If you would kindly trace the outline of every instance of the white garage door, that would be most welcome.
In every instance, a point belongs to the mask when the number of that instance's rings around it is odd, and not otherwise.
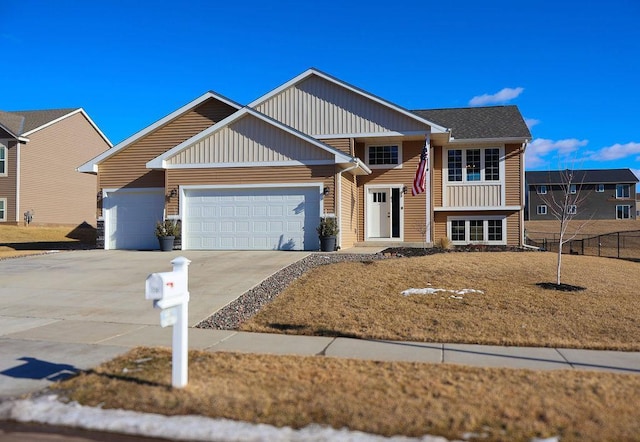
[[[122,189],[114,192],[107,192],[103,205],[105,216],[105,244],[108,249],[152,250],[160,248],[154,233],[155,223],[163,219],[164,209],[164,191],[160,189]]]
[[[186,190],[183,245],[184,249],[201,250],[315,250],[320,246],[316,230],[320,215],[320,192],[318,187],[312,187],[208,189]]]

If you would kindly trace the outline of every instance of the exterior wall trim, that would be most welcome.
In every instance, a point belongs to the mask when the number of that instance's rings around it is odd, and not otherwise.
[[[424,136],[430,131],[405,131],[401,132],[397,131],[390,131],[386,132],[355,133],[337,134],[313,134],[312,137],[320,139],[347,138],[361,138],[384,137],[395,137],[418,136]]]
[[[391,183],[387,184],[364,184],[364,203],[363,201],[364,212],[363,216],[364,220],[364,228],[363,237],[365,242],[370,241],[400,242],[404,242],[405,225],[404,218],[404,199],[405,197],[402,190],[405,185],[405,184]],[[399,238],[371,238],[368,236],[369,228],[369,223],[368,219],[369,215],[368,204],[368,190],[377,188],[382,188],[387,189],[396,188],[400,189],[401,202],[400,205],[401,208],[399,216],[400,220],[400,233]]]
[[[164,169],[183,169],[216,168],[254,167],[268,167],[291,166],[304,166],[327,165],[332,165],[336,162],[329,160],[304,160],[302,161],[290,161],[268,162],[258,162],[236,163],[201,163],[179,164],[165,164]]]
[[[522,206],[479,206],[477,207],[437,207],[432,210],[435,212],[451,212],[480,211],[517,211],[522,210]]]
[[[93,121],[84,110],[83,108],[79,108],[71,112],[58,118],[48,122],[40,126],[22,134],[22,136],[28,136],[36,132],[46,128],[55,124],[67,118],[79,113],[83,115],[88,121],[93,128],[105,141],[110,147],[114,147],[112,143]]]

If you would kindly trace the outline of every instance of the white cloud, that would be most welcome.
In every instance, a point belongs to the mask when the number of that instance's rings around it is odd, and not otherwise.
[[[489,104],[502,103],[509,101],[519,96],[524,90],[521,86],[516,88],[505,88],[494,94],[485,94],[478,96],[473,97],[469,102],[469,106],[481,106]]]
[[[545,165],[549,165],[551,158],[555,158],[561,162],[567,160],[569,156],[577,151],[581,147],[588,145],[588,140],[580,140],[573,138],[554,141],[549,139],[537,138],[532,141],[527,148],[526,155],[526,168],[529,169]]]
[[[525,118],[525,123],[530,130],[531,130],[531,128],[540,123],[540,120],[531,118]]]
[[[640,143],[632,142],[621,144],[618,143],[601,149],[592,153],[589,157],[590,160],[601,161],[609,161],[623,158],[634,155],[640,154]]]

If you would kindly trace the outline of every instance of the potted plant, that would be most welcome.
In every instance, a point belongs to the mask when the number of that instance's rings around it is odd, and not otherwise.
[[[161,251],[169,251],[173,250],[174,242],[176,237],[180,236],[180,226],[178,221],[168,219],[163,221],[157,221],[155,229],[155,234],[159,241]]]
[[[339,231],[337,218],[333,217],[325,216],[320,218],[320,223],[317,229],[319,235],[320,243],[320,250],[324,252],[335,251],[336,249],[336,237]]]

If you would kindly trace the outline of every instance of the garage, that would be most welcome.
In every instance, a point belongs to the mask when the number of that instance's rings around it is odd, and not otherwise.
[[[319,242],[316,230],[321,212],[321,186],[316,184],[304,186],[275,186],[184,189],[183,248],[191,250],[318,250]]]
[[[156,222],[163,220],[165,198],[163,189],[139,189],[120,189],[112,191],[105,191],[103,204],[105,227],[105,249],[151,250],[160,248],[154,232]]]

